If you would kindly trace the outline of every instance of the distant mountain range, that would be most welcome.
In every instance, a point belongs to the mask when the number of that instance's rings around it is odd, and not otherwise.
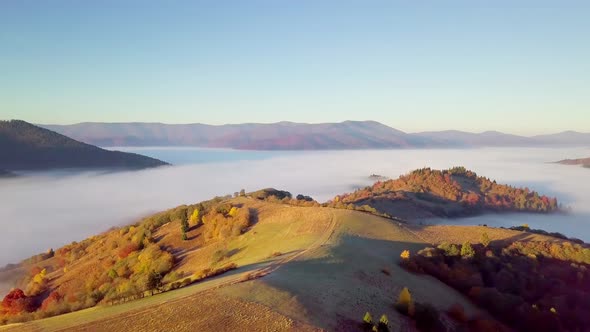
[[[95,146],[80,142],[65,136],[20,120],[0,121],[0,175],[10,176],[12,171],[43,170],[63,168],[112,168],[135,169],[147,168],[166,165],[163,161],[136,154],[105,150]]]
[[[339,123],[310,124],[287,122],[267,124],[233,124],[223,125],[187,124],[135,123],[83,123],[71,125],[40,125],[43,127],[84,142],[100,146],[186,146],[241,149],[248,150],[296,150],[418,148],[455,147],[496,147],[590,145],[590,133],[581,133],[569,131],[556,134],[528,137],[513,135],[492,131],[480,133],[473,133],[458,131],[450,131],[406,133],[374,121],[347,121]]]

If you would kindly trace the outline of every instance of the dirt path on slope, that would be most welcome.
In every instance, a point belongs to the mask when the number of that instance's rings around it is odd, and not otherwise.
[[[189,287],[203,287],[196,292],[142,306],[140,302],[135,302],[139,307],[131,308],[125,312],[110,314],[104,313],[106,317],[100,317],[100,313],[96,312],[97,320],[81,320],[77,323],[68,322],[69,317],[53,317],[63,319],[65,324],[60,327],[48,327],[37,321],[18,326],[13,326],[14,330],[41,331],[124,331],[135,330],[139,327],[144,331],[197,331],[220,330],[261,331],[284,331],[288,330],[307,331],[319,331],[316,328],[294,320],[278,313],[264,305],[226,297],[219,294],[216,290],[245,281],[246,275],[258,278],[271,274],[285,264],[293,261],[325,245],[331,238],[336,230],[337,220],[334,211],[329,211],[331,215],[329,223],[326,228],[316,241],[304,249],[277,259],[266,266],[229,276],[221,276]],[[173,295],[170,293],[157,294],[152,298],[160,296]],[[6,331],[13,331],[8,325]],[[96,310],[102,310],[99,306]],[[134,304],[130,302],[125,304]]]

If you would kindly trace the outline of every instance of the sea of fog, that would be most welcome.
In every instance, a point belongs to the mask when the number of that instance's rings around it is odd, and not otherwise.
[[[488,215],[475,218],[427,221],[457,224],[481,224],[509,226],[527,223],[532,227],[555,231],[590,241],[590,169],[547,163],[555,160],[590,156],[590,148],[511,148],[411,150],[275,152],[245,151],[181,148],[118,148],[166,160],[176,166],[141,171],[113,173],[97,172],[76,173],[54,172],[0,181],[0,226],[2,230],[0,242],[0,266],[29,256],[106,230],[113,226],[130,223],[145,215],[182,204],[193,203],[219,195],[231,194],[243,188],[249,191],[270,187],[310,195],[320,201],[325,201],[338,194],[369,184],[368,175],[375,173],[393,178],[420,167],[445,168],[461,165],[500,182],[527,187],[555,197],[573,209],[569,215]]]

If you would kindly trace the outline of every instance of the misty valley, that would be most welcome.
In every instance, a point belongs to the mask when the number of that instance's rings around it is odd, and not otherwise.
[[[342,233],[327,257],[336,257],[358,245],[349,236],[399,238],[403,241],[369,245],[380,253],[376,262],[401,249],[400,264],[380,263],[383,278],[395,273],[430,274],[460,291],[466,292],[477,304],[500,315],[498,323],[470,313],[472,304],[450,295],[457,302],[447,309],[449,317],[459,316],[455,326],[487,326],[491,330],[503,330],[503,324],[524,331],[540,324],[558,327],[565,323],[575,327],[587,324],[577,316],[568,322],[527,309],[531,304],[549,312],[559,305],[548,295],[542,301],[523,293],[515,305],[521,313],[514,316],[485,302],[489,296],[502,303],[514,299],[501,287],[499,293],[478,295],[489,287],[504,282],[489,276],[480,282],[454,271],[450,280],[442,262],[458,256],[457,266],[464,263],[461,257],[476,261],[498,255],[512,267],[523,253],[557,258],[556,253],[579,263],[590,263],[583,241],[590,240],[589,204],[585,185],[590,174],[582,167],[572,168],[545,161],[587,152],[582,148],[512,148],[320,151],[244,151],[179,147],[155,148],[115,148],[175,165],[141,170],[60,170],[23,172],[1,181],[0,196],[7,203],[0,211],[5,230],[0,259],[0,292],[9,294],[3,299],[4,323],[41,319],[59,314],[87,316],[86,307],[148,306],[143,297],[163,300],[221,282],[230,285],[238,282],[231,294],[241,294],[248,281],[283,279],[284,287],[298,293],[302,287],[293,285],[292,273],[314,274],[315,268],[307,265],[300,271],[286,263],[309,250],[319,250],[318,243],[331,243],[336,228]],[[422,286],[414,285],[411,293],[425,302],[412,302],[409,289],[403,288],[395,309],[410,318],[421,331],[441,330],[442,318],[435,307],[449,304],[419,291]],[[353,285],[345,272],[332,291],[348,292]],[[348,328],[373,326],[369,311],[361,323],[344,323]],[[548,250],[534,243],[553,243],[551,239],[571,241]],[[386,310],[377,326],[387,327],[392,313]],[[347,254],[345,259],[367,261],[367,257]],[[439,243],[437,248],[420,248],[422,242]],[[260,268],[245,263],[262,259]],[[305,239],[313,234],[321,236],[314,242]],[[70,320],[60,320],[59,326],[68,327]],[[95,323],[102,329],[110,329],[106,323]],[[302,235],[289,234],[295,226]],[[571,293],[572,298],[584,297],[583,293]],[[87,275],[85,280],[70,277],[75,275]],[[463,265],[460,271],[479,267]],[[270,240],[274,245],[255,246]],[[562,304],[558,310],[571,314]],[[554,268],[569,269],[557,262]],[[284,265],[283,273],[272,271]],[[416,277],[405,276],[404,284]],[[527,316],[525,322],[512,317]],[[565,244],[574,243],[573,252]],[[297,330],[311,327],[295,325]],[[463,242],[448,244],[460,238]]]
[[[121,172],[87,171],[60,171],[28,173],[26,177],[1,180],[0,196],[6,204],[0,211],[0,220],[8,224],[17,218],[21,221],[18,227],[5,227],[5,239],[1,243],[0,264],[12,263],[33,254],[99,233],[111,227],[128,224],[143,216],[182,204],[187,204],[232,193],[241,188],[249,190],[272,187],[310,196],[320,202],[327,201],[336,195],[372,184],[369,175],[375,173],[394,178],[416,169],[428,166],[437,169],[444,169],[459,165],[500,182],[533,189],[556,198],[571,210],[567,213],[546,215],[513,214],[489,215],[460,218],[424,218],[421,223],[432,224],[486,225],[504,227],[528,224],[532,227],[590,240],[590,224],[588,220],[590,202],[587,194],[588,172],[580,167],[567,167],[547,162],[569,156],[589,154],[586,148],[515,148],[456,149],[332,151],[240,151],[223,149],[173,148],[116,148],[123,151],[138,153],[170,163],[176,166],[137,171]],[[34,203],[34,209],[26,207]]]

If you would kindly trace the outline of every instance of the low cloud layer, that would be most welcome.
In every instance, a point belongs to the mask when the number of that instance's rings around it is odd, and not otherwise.
[[[113,226],[126,224],[151,213],[186,203],[193,203],[244,189],[251,191],[266,187],[288,190],[294,194],[303,193],[322,201],[357,187],[369,184],[368,176],[373,173],[395,177],[420,167],[445,168],[462,165],[499,182],[529,187],[542,193],[555,196],[575,210],[572,216],[544,216],[532,218],[528,215],[508,216],[493,216],[508,226],[521,224],[523,219],[533,227],[540,225],[549,230],[563,232],[568,235],[590,240],[590,188],[590,169],[545,163],[570,157],[590,157],[590,149],[548,149],[530,148],[524,149],[413,150],[373,151],[332,151],[259,153],[255,152],[207,151],[192,149],[142,149],[137,152],[164,159],[179,166],[142,171],[107,174],[87,173],[74,175],[48,174],[0,182],[0,225],[2,229],[0,245],[0,265],[16,261],[34,254],[104,231]],[[481,223],[477,218],[458,222]]]

